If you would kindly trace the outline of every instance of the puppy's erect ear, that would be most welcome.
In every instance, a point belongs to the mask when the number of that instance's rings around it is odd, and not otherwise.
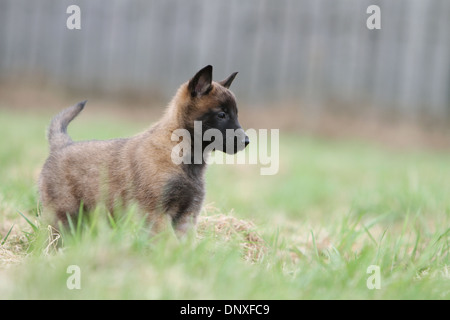
[[[239,72],[235,72],[233,73],[227,78],[219,82],[219,84],[220,84],[226,88],[228,89],[236,76],[238,73]]]
[[[212,87],[211,85],[212,81],[212,72],[213,68],[210,64],[199,71],[197,73],[189,82],[188,85],[188,89],[190,92],[192,97],[202,96],[203,95],[208,94]]]

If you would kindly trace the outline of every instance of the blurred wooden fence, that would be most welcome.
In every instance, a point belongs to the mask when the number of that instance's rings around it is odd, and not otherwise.
[[[448,116],[450,111],[450,0],[291,0],[129,0],[57,0],[0,0],[0,76],[1,80],[38,78],[76,88],[98,90],[106,93],[127,90],[144,93],[158,92],[169,98],[181,82],[186,81],[203,65],[212,64],[216,81],[235,71],[240,72],[233,88],[239,98],[254,104],[269,102],[292,102],[318,108],[325,105],[372,107],[416,115],[426,113],[437,117]],[[369,30],[366,26],[367,6],[375,4],[381,7],[381,30]],[[66,29],[67,7],[76,3],[81,9],[81,30]]]

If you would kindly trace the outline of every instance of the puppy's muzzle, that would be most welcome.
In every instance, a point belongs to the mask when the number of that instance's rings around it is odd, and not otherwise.
[[[250,142],[249,137],[246,135],[244,139],[244,144],[246,148],[247,146]]]

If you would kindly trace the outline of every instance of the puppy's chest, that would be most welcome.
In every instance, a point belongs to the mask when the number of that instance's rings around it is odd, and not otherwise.
[[[179,215],[185,213],[196,213],[200,211],[203,201],[205,193],[204,180],[202,176],[198,177],[189,177],[182,175],[171,178],[167,181],[163,188],[162,197],[161,201],[163,210],[172,215]]]

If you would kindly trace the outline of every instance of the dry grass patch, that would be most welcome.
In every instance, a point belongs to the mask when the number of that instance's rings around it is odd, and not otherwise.
[[[255,262],[260,261],[260,260],[268,250],[266,243],[256,230],[256,225],[252,222],[247,220],[239,219],[229,214],[221,214],[217,214],[200,217],[197,228],[197,237],[200,239],[204,238],[205,234],[213,233],[215,239],[226,242],[238,241],[243,253],[243,257],[246,261]]]

